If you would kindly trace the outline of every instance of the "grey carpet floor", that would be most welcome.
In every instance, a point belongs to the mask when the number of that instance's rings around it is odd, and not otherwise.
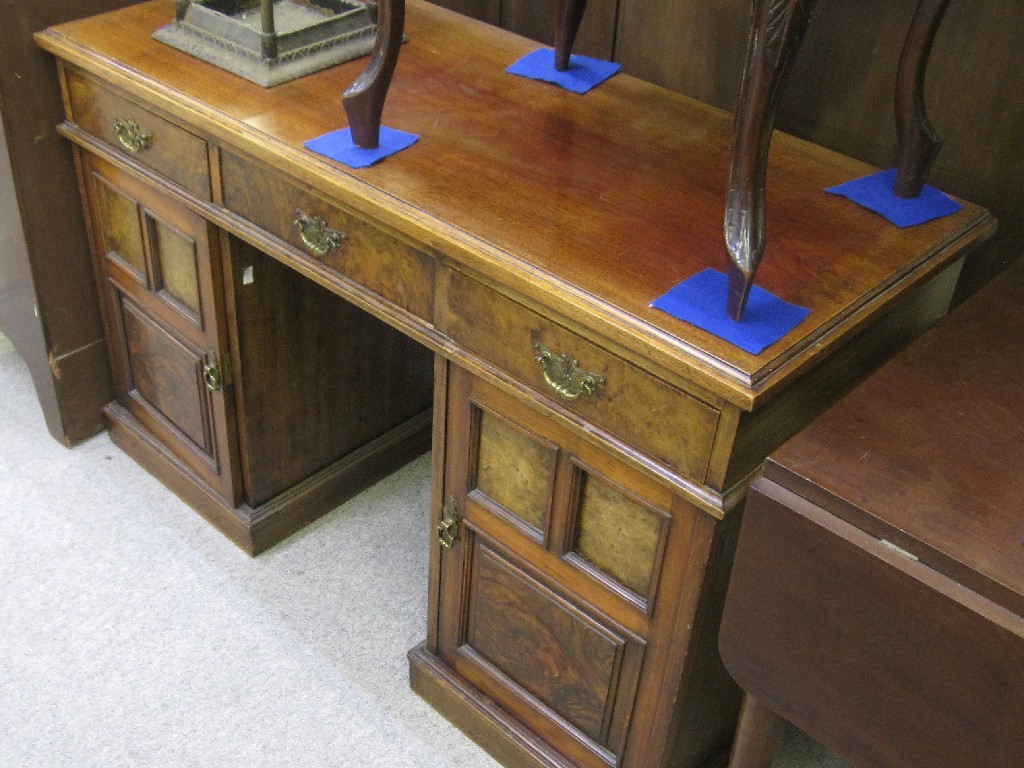
[[[269,767],[305,768],[494,768],[497,764],[408,689],[405,652],[425,636],[429,456],[417,460],[260,557],[251,560],[100,435],[69,451],[48,435],[24,364],[0,335],[0,765],[4,768],[200,768]],[[774,764],[774,768],[841,768],[847,764],[795,730],[790,731]]]

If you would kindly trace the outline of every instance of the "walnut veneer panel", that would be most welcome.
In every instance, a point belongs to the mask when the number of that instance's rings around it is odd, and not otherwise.
[[[128,155],[204,199],[209,199],[211,191],[207,146],[203,139],[156,114],[150,109],[122,96],[72,67],[67,72],[67,86],[71,119],[81,128],[101,140],[121,154]],[[130,152],[119,139],[115,125],[119,120],[135,122],[140,130],[150,135],[150,146]]]
[[[540,532],[544,531],[552,487],[557,448],[534,436],[528,434],[495,414],[482,410],[479,415],[478,438],[479,442],[476,454],[475,488]]]
[[[685,476],[700,482],[704,480],[718,423],[718,411],[711,406],[655,378],[570,331],[459,273],[453,272],[447,288],[445,331],[459,344],[534,388],[538,392],[624,439]],[[577,359],[581,369],[604,376],[606,382],[592,395],[568,401],[557,396],[546,383],[533,344],[539,342],[557,355],[570,354]]]
[[[170,335],[167,330],[149,318],[129,300],[122,298],[122,313],[127,349],[126,360],[131,381],[130,398],[171,424],[198,449],[212,457],[213,447],[207,394],[202,377],[202,368],[205,361],[205,353]]]
[[[492,664],[504,675],[596,742],[606,743],[617,687],[622,684],[627,690],[636,685],[636,680],[618,680],[628,640],[609,630],[541,585],[483,544],[479,544],[474,554],[468,611],[466,644]]]
[[[155,251],[154,280],[156,289],[165,292],[194,314],[198,322],[201,314],[200,295],[196,244],[194,240],[163,223],[153,220],[151,227],[151,239]]]
[[[120,259],[142,285],[147,285],[148,273],[143,241],[140,206],[139,202],[123,191],[115,188],[101,176],[95,176],[96,205],[98,213],[97,223],[104,253],[107,257]]]
[[[649,597],[661,548],[665,519],[594,475],[581,470],[582,474],[573,550],[591,564],[645,599]]]

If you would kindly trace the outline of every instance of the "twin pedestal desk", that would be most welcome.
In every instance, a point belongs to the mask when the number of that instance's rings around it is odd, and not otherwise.
[[[740,695],[717,654],[717,633],[743,498],[764,457],[896,348],[944,313],[963,257],[992,233],[995,221],[977,206],[906,231],[821,190],[874,169],[791,137],[775,137],[769,179],[769,246],[757,280],[762,287],[811,311],[804,323],[756,357],[648,306],[674,284],[707,267],[726,268],[722,221],[730,154],[732,116],[619,74],[583,97],[503,72],[536,45],[424,3],[410,2],[405,44],[384,115],[385,124],[421,136],[413,147],[365,170],[351,170],[303,149],[304,141],[344,126],[340,95],[365,66],[357,61],[265,90],[150,39],[175,12],[171,0],[159,0],[47,30],[36,39],[57,57],[68,112],[60,130],[75,146],[117,392],[107,411],[114,440],[250,554],[270,546],[419,452],[433,445],[433,525],[426,641],[410,652],[412,687],[509,766],[701,766],[720,760],[732,738]]]

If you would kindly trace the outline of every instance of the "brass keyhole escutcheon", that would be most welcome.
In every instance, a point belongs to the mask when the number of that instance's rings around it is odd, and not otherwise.
[[[135,121],[116,118],[114,125],[114,129],[120,143],[129,153],[134,154],[147,149],[152,146],[152,134],[142,128]]]
[[[222,388],[223,382],[222,375],[219,367],[215,361],[205,364],[202,370],[202,374],[206,387],[212,392],[218,391]]]
[[[437,528],[439,541],[442,547],[449,550],[454,544],[458,536],[458,528],[457,501],[455,496],[448,496],[442,509],[442,517],[440,523]]]

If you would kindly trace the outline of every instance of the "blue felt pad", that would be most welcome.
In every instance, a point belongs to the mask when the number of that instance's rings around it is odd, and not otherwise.
[[[564,72],[554,69],[555,53],[553,49],[543,48],[530,53],[520,59],[506,69],[507,73],[552,83],[577,94],[584,94],[619,71],[621,65],[616,63],[574,54],[570,55],[569,68]]]
[[[354,168],[362,168],[367,167],[414,144],[419,139],[417,135],[381,126],[379,137],[379,146],[374,149],[367,149],[356,146],[351,137],[351,130],[347,128],[334,131],[304,142],[304,146],[312,151]]]
[[[889,169],[827,189],[827,192],[844,196],[864,207],[881,215],[900,228],[906,228],[958,212],[962,207],[940,191],[926,184],[920,195],[914,198],[902,198],[895,195],[893,191],[896,177],[896,169]]]
[[[749,353],[756,355],[783,337],[807,317],[809,310],[789,303],[756,286],[752,286],[742,321],[733,321],[727,313],[728,280],[726,275],[713,269],[705,269],[678,284],[649,305],[707,331]]]

